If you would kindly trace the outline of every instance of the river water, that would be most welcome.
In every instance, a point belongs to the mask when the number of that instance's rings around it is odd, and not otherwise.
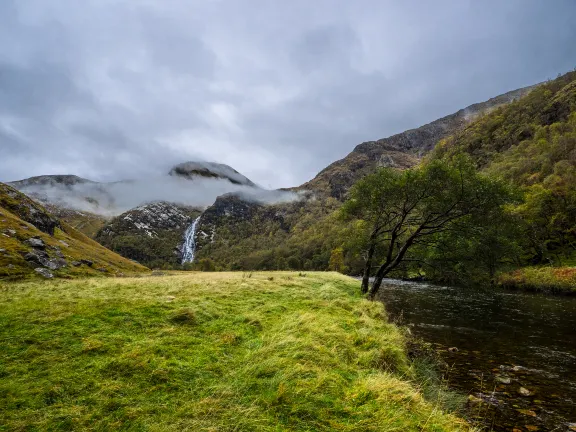
[[[446,287],[387,279],[378,298],[383,301],[391,319],[409,327],[414,335],[432,344],[449,366],[447,377],[449,385],[463,393],[470,395],[469,410],[471,418],[477,417],[488,430],[501,431],[576,431],[576,297],[555,297],[490,289],[484,290]]]

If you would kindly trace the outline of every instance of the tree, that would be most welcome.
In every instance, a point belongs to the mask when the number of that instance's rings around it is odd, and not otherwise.
[[[415,245],[433,247],[440,238],[439,234],[458,230],[459,223],[476,224],[486,224],[496,213],[500,214],[504,205],[512,199],[509,191],[504,183],[479,174],[470,160],[462,155],[449,160],[443,159],[433,160],[418,167],[402,171],[387,168],[383,168],[359,181],[351,190],[349,198],[342,208],[344,217],[362,219],[371,227],[367,230],[365,261],[361,291],[373,299],[379,290],[384,277],[404,263],[417,261],[408,254]],[[369,280],[373,269],[376,269],[374,281],[369,289]],[[375,254],[378,248],[382,248],[382,253]]]
[[[332,250],[329,261],[329,270],[338,272],[342,273],[344,270],[344,256],[342,247],[337,247]]]
[[[198,265],[200,271],[207,272],[211,272],[216,271],[216,268],[213,260],[209,258],[204,258],[199,260]]]

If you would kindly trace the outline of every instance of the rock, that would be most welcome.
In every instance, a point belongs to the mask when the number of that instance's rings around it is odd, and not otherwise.
[[[86,265],[90,267],[93,265],[93,261],[86,259],[81,259],[80,261],[81,263]]]
[[[60,258],[64,258],[64,254],[62,252],[59,247],[55,246],[53,247],[54,253],[55,255]]]
[[[468,400],[470,404],[481,404],[479,403],[488,404],[493,406],[497,406],[500,405],[500,402],[494,395],[490,394],[477,393],[476,395],[470,395],[468,396]]]
[[[60,258],[55,258],[47,261],[44,265],[50,269],[52,270],[56,270],[66,266],[68,264],[67,263],[64,259]]]
[[[533,392],[523,387],[520,387],[518,391],[519,394],[527,397],[533,395]]]
[[[48,270],[44,268],[36,268],[34,271],[40,275],[46,278],[52,278],[54,277],[52,273]]]
[[[46,246],[43,240],[37,237],[33,237],[26,240],[24,243],[34,248],[41,249],[45,249]]]
[[[0,248],[0,253],[2,253],[6,252],[6,249]]]
[[[457,352],[459,351],[457,347],[451,347],[447,349],[449,350],[447,351],[452,352]]]
[[[16,235],[16,231],[12,229],[6,229],[4,232],[4,234],[8,237],[14,236]]]
[[[71,262],[71,265],[75,267],[78,267],[82,265],[82,263],[78,261],[75,261]]]
[[[511,378],[506,376],[496,376],[495,379],[498,382],[504,384],[510,384],[511,382]]]
[[[69,244],[63,240],[59,240],[59,241],[63,246],[68,247],[69,247]]]
[[[100,268],[97,269],[97,270],[104,273],[107,272],[107,269],[102,267]]]
[[[34,251],[24,254],[23,257],[26,261],[43,265],[47,262],[48,258],[48,256],[46,252],[39,250],[34,250]]]
[[[16,267],[12,264],[8,264],[7,267],[9,269],[13,269]]]
[[[56,270],[66,266],[67,262],[62,258],[50,258],[46,252],[41,250],[35,249],[34,251],[26,253],[23,258],[30,263],[38,265],[38,264],[48,268],[51,270]]]

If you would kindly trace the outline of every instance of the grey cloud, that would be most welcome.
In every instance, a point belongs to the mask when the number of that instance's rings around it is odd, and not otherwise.
[[[557,0],[553,5],[536,0],[437,2],[361,0],[275,1],[253,0],[224,0],[205,2],[150,0],[145,2],[88,0],[84,1],[3,0],[0,6],[0,182],[42,174],[73,174],[105,181],[133,178],[155,178],[177,163],[194,159],[227,163],[260,185],[282,188],[302,184],[331,162],[346,155],[359,142],[381,138],[420,125],[503,92],[551,78],[576,66],[576,5],[573,0]]]

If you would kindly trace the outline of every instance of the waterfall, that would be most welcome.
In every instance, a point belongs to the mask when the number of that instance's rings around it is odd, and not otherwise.
[[[188,263],[192,263],[194,259],[196,246],[195,237],[197,226],[200,219],[199,215],[187,229],[184,235],[184,242],[182,248],[182,264]]]

